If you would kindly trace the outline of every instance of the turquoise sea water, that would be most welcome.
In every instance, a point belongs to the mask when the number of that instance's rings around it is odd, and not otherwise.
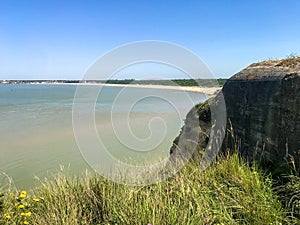
[[[60,166],[64,166],[69,174],[79,174],[90,167],[81,154],[74,136],[72,122],[72,108],[77,85],[21,85],[0,85],[0,171],[4,172],[11,177],[18,188],[33,188],[37,182],[34,177],[50,177],[59,170]],[[194,104],[205,100],[207,96],[200,93],[188,93],[181,91],[173,90],[130,88],[112,87],[104,87],[101,91],[94,106],[95,114],[95,123],[97,131],[107,150],[115,157],[121,160],[134,159],[142,164],[151,162],[167,156],[173,140],[178,134],[183,123],[184,117]],[[149,151],[143,151],[135,148],[131,150],[132,143],[130,142],[132,137],[142,140],[146,140],[162,127],[166,128],[161,141],[144,147]],[[137,102],[132,99],[137,96],[143,96]],[[124,132],[128,132],[128,136],[124,138]],[[86,90],[96,87],[90,85]],[[124,124],[128,125],[130,133]],[[84,133],[84,123],[82,127]]]

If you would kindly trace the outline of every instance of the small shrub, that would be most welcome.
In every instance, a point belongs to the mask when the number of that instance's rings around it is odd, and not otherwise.
[[[296,66],[299,62],[300,64],[300,56],[299,56],[295,53],[291,53],[291,54],[286,57],[286,58],[279,61],[276,65],[277,66],[288,67],[292,67],[292,68]]]

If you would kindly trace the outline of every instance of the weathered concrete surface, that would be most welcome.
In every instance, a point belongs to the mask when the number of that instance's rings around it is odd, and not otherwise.
[[[186,117],[185,123],[181,130],[180,134],[178,135],[174,141],[170,151],[171,155],[172,156],[177,159],[178,157],[188,159],[195,153],[193,152],[199,153],[195,150],[199,150],[205,148],[208,142],[211,125],[211,115],[210,106],[207,100],[205,103],[197,105],[190,110]]]
[[[222,90],[226,105],[227,119],[228,119],[226,136],[223,142],[223,151],[228,148],[232,149],[238,147],[239,154],[250,161],[257,160],[272,170],[277,172],[289,164],[293,168],[299,171],[300,163],[300,58],[293,58],[282,60],[271,60],[253,64],[230,78],[224,86]],[[193,136],[197,135],[196,130],[196,123],[201,124],[200,130],[204,128],[204,137],[202,132],[199,133],[197,149],[204,145],[212,121],[202,120],[201,115],[208,114],[202,110],[199,118],[194,115],[194,109],[188,114],[186,124],[183,128],[181,134],[174,142],[171,152],[185,151],[194,146],[181,144],[182,148],[178,148],[178,140],[188,139],[189,135]]]

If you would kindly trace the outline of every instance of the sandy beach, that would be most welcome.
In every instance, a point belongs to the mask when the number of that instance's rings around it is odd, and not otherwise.
[[[158,85],[150,85],[130,84],[117,84],[97,83],[64,83],[54,82],[52,83],[30,83],[33,84],[37,84],[66,85],[95,85],[104,86],[119,87],[138,88],[145,88],[156,89],[175,90],[179,90],[191,92],[196,92],[203,93],[208,95],[212,95],[217,94],[215,93],[223,88],[221,87],[210,87],[190,86],[178,86]]]
[[[198,92],[203,93],[209,95],[214,95],[217,91],[221,89],[221,87],[209,87],[191,86],[176,86],[158,85],[147,85],[129,84],[100,84],[98,85],[109,86],[123,87],[140,88],[145,88],[158,89],[177,90],[181,90],[191,92]]]

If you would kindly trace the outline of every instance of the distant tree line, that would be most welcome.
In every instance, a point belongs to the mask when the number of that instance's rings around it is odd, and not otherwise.
[[[227,80],[227,79],[220,78],[218,79],[182,79],[162,80],[144,80],[126,79],[122,80],[114,79],[116,80],[98,81],[86,81],[89,82],[103,83],[114,84],[130,84],[151,85],[160,85],[177,86],[175,85],[184,86],[201,86],[208,87],[223,86]]]

